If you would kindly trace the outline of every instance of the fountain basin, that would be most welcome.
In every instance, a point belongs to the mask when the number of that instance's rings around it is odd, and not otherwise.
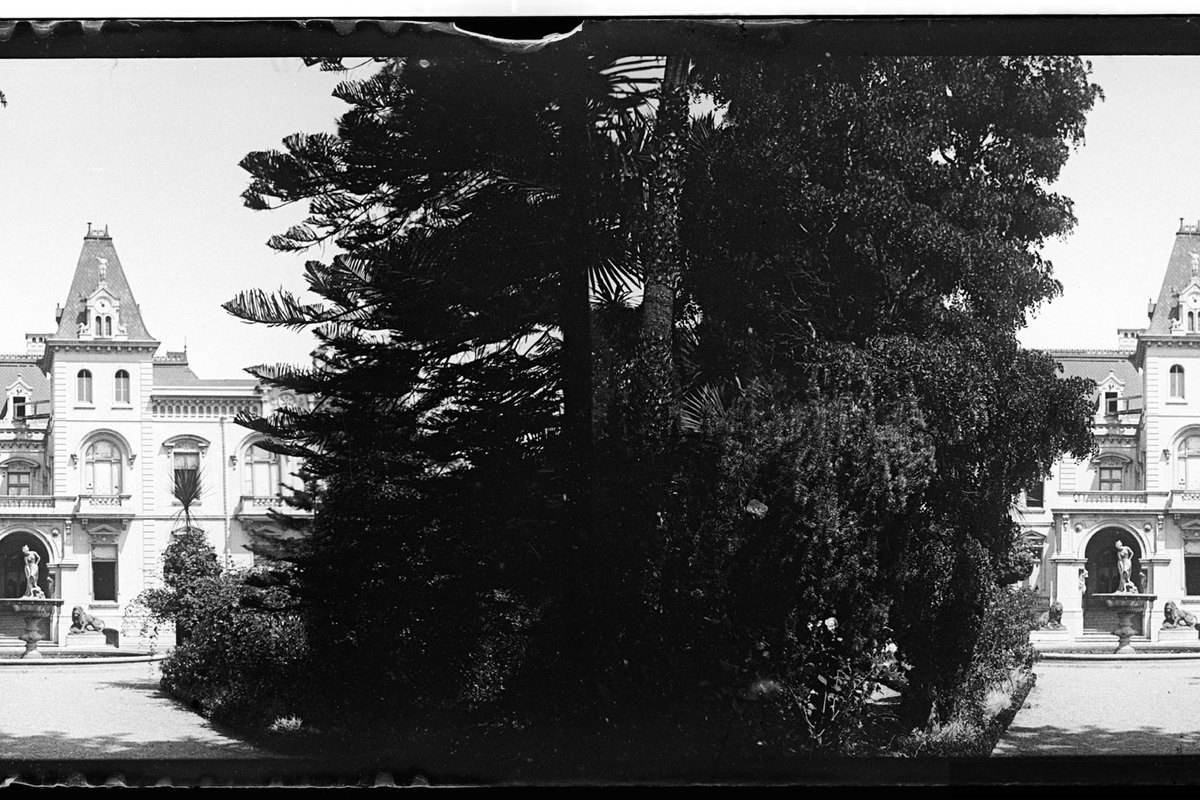
[[[1131,638],[1138,633],[1133,624],[1133,616],[1138,615],[1143,616],[1144,622],[1146,610],[1151,607],[1157,595],[1128,592],[1118,592],[1116,593],[1097,593],[1092,596],[1103,600],[1107,606],[1115,610],[1118,617],[1118,626],[1111,632],[1119,638],[1117,649],[1113,652],[1117,654],[1131,654],[1137,652],[1131,643]]]
[[[30,597],[6,600],[5,605],[15,614],[21,617],[25,626],[25,631],[20,637],[26,644],[24,653],[20,658],[27,659],[41,659],[42,655],[38,648],[38,642],[41,637],[40,629],[40,620],[49,618],[56,613],[63,603],[62,599],[55,599]]]

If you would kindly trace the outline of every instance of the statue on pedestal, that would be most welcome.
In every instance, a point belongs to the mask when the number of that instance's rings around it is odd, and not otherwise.
[[[24,568],[26,579],[26,588],[23,597],[37,597],[41,590],[37,587],[40,559],[38,553],[31,551],[27,545],[22,545],[22,554],[24,562]]]
[[[1133,550],[1117,539],[1115,546],[1117,557],[1119,577],[1117,593],[1137,593],[1137,588],[1131,579]]]

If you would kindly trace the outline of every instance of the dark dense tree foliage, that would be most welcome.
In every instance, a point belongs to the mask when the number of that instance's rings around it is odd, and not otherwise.
[[[1014,336],[1029,311],[1061,290],[1038,250],[1048,238],[1067,234],[1074,222],[1070,201],[1046,190],[1083,134],[1085,117],[1099,93],[1076,58],[841,58],[807,59],[781,58],[711,64],[704,84],[729,103],[727,122],[704,180],[692,181],[686,239],[691,246],[685,289],[704,312],[701,345],[709,357],[694,379],[710,384],[776,374],[792,386],[804,386],[821,364],[844,360],[848,345],[868,360],[856,368],[875,375],[873,402],[915,404],[934,455],[914,514],[873,531],[872,538],[901,540],[883,563],[899,565],[879,591],[892,601],[889,622],[914,668],[915,716],[937,698],[951,711],[975,645],[990,582],[1010,583],[1028,573],[1008,511],[1015,491],[1044,475],[1058,453],[1090,451],[1083,381],[1061,381],[1050,358],[1021,350]]]
[[[262,379],[317,397],[315,408],[242,421],[306,461],[317,486],[314,524],[298,563],[310,643],[364,704],[476,704],[570,675],[610,691],[776,697],[812,743],[837,747],[852,716],[817,711],[854,700],[887,642],[896,641],[911,680],[905,699],[914,718],[952,713],[978,690],[978,662],[998,663],[996,636],[979,637],[1001,586],[1028,573],[1009,514],[1013,494],[1045,473],[1059,453],[1090,450],[1086,385],[1060,378],[1052,358],[1020,349],[1014,336],[1027,312],[1060,290],[1038,248],[1073,225],[1070,201],[1049,192],[1098,94],[1079,58],[813,58],[766,50],[739,56],[698,46],[661,66],[657,119],[645,112],[646,63],[571,49],[395,62],[336,91],[350,106],[335,135],[289,137],[284,150],[247,155],[250,207],[307,202],[311,218],[270,243],[287,251],[332,241],[341,253],[306,267],[315,303],[284,293],[244,292],[226,307],[248,320],[316,330],[321,344],[312,367],[255,367]],[[686,99],[707,92],[727,106],[723,121],[686,118]]]

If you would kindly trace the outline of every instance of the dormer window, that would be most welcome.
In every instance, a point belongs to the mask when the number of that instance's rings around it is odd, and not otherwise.
[[[1108,391],[1104,393],[1104,412],[1106,416],[1116,416],[1118,412],[1118,393],[1114,391]]]
[[[26,401],[25,397],[17,395],[12,398],[12,419],[17,420],[24,420],[26,416]]]

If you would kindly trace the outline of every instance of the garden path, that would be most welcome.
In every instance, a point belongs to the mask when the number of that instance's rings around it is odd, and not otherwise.
[[[227,734],[161,691],[157,662],[104,665],[5,666],[0,669],[0,760],[171,760],[200,759],[223,761],[230,759],[260,759],[270,757],[268,752]]]
[[[1094,756],[1118,755],[1155,756],[1200,755],[1200,659],[1164,661],[1039,662],[1035,668],[1036,684],[993,751],[993,757]]]

